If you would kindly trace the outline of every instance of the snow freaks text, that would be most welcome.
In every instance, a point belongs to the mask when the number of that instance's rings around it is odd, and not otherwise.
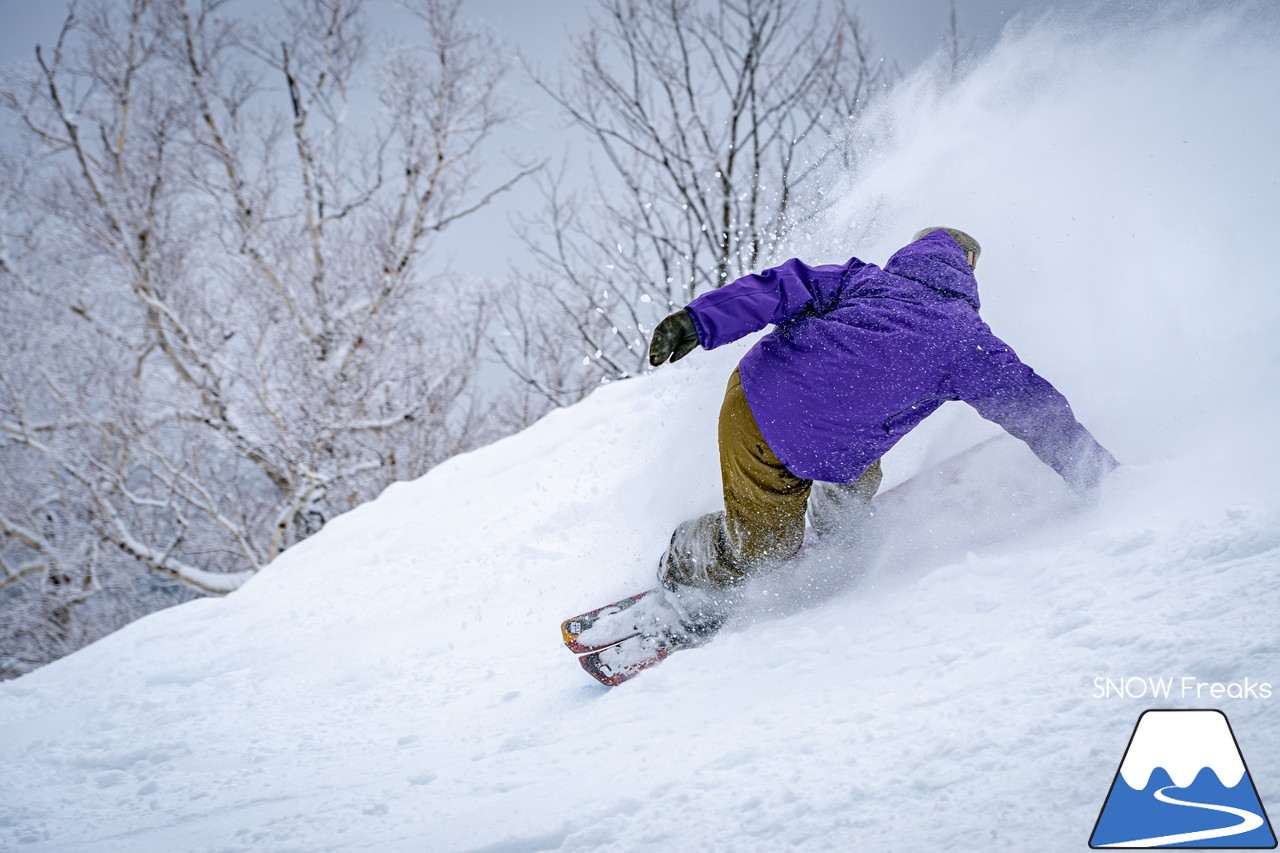
[[[1239,699],[1271,699],[1273,694],[1272,683],[1253,680],[1247,677],[1239,681],[1223,682],[1213,682],[1203,681],[1193,676],[1169,677],[1135,676],[1118,678],[1099,676],[1093,679],[1093,699],[1194,699],[1198,700]]]

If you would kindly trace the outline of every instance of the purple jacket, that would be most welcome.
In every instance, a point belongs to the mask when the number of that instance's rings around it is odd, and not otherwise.
[[[960,246],[944,231],[936,231],[894,253],[883,269],[855,258],[843,265],[808,266],[795,258],[762,273],[745,276],[688,304],[702,347],[712,349],[776,323],[777,327],[746,354],[739,365],[744,392],[764,438],[789,471],[801,478],[850,483],[945,401],[962,400],[1024,442],[1078,491],[1091,487],[1118,463],[1076,419],[1065,397],[1020,360],[980,319],[976,280]]]

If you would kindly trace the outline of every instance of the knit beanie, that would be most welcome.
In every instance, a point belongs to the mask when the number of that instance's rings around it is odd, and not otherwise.
[[[972,236],[958,229],[941,226],[936,226],[923,229],[913,236],[913,242],[937,230],[945,231],[955,240],[966,253],[973,252],[976,259],[981,253],[981,246]]]

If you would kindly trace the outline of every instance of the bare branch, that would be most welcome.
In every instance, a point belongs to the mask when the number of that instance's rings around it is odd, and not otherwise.
[[[883,77],[855,16],[843,6],[782,0],[599,0],[600,14],[578,40],[569,81],[556,84],[535,73],[535,81],[581,131],[604,162],[600,173],[591,174],[596,191],[572,213],[544,182],[546,205],[542,232],[529,246],[544,268],[521,279],[560,311],[552,321],[592,367],[595,380],[624,378],[646,370],[645,338],[662,313],[760,266],[775,262],[796,225],[820,213],[830,202],[820,185],[824,165],[841,149],[839,126],[866,106]],[[548,358],[546,377],[537,377],[528,362],[535,345],[517,329],[508,328],[504,339],[516,349],[500,356],[532,393],[544,394],[564,377],[563,359]],[[582,384],[575,382],[557,402],[569,400]]]

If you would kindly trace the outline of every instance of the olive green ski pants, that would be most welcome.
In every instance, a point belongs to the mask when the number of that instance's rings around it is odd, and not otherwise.
[[[878,460],[853,484],[837,484],[803,479],[790,473],[765,442],[743,392],[737,369],[730,378],[719,417],[718,438],[725,509],[682,523],[676,530],[661,566],[662,581],[709,589],[722,589],[734,586],[746,578],[793,558],[800,550],[804,537],[806,509],[818,538],[839,538],[854,531],[865,520],[883,475]]]

